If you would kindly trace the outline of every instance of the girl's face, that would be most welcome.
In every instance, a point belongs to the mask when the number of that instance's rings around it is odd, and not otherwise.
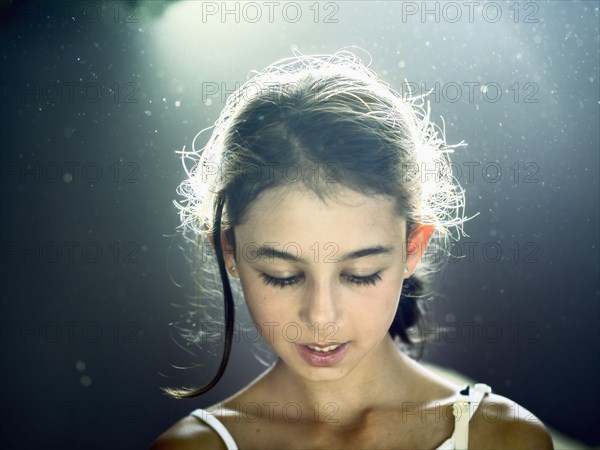
[[[375,358],[395,315],[400,296],[406,263],[405,220],[395,214],[393,201],[383,197],[368,197],[346,188],[341,188],[338,195],[324,202],[313,193],[301,188],[286,190],[277,188],[264,192],[249,208],[243,224],[235,227],[236,245],[236,261],[229,252],[226,256],[227,266],[236,265],[246,301],[252,318],[265,340],[291,370],[310,380],[332,380],[341,378],[365,361]],[[307,346],[314,344],[321,346],[338,345],[324,353]]]

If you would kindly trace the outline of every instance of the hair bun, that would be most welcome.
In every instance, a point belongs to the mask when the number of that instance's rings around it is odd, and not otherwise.
[[[426,298],[429,291],[429,287],[427,282],[423,277],[416,273],[404,280],[399,305],[394,319],[388,331],[393,338],[399,337],[402,342],[410,346],[417,344],[424,344],[423,333],[423,327],[425,324],[425,315],[427,311],[425,307]],[[408,328],[417,327],[421,339],[416,340],[408,334]],[[422,345],[420,355],[423,351]]]

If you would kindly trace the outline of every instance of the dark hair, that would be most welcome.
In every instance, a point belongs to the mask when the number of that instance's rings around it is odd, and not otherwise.
[[[388,196],[394,198],[397,213],[407,221],[407,237],[421,223],[435,224],[436,230],[427,249],[440,250],[452,227],[460,231],[463,221],[464,193],[451,174],[448,152],[464,143],[448,146],[436,127],[429,119],[429,103],[426,112],[416,101],[424,96],[413,98],[403,97],[378,78],[374,72],[352,53],[344,51],[331,55],[297,56],[278,61],[257,74],[229,97],[206,147],[199,151],[182,152],[183,156],[194,158],[196,163],[177,191],[186,198],[176,205],[180,208],[181,228],[197,237],[212,233],[225,303],[225,349],[217,375],[203,388],[162,389],[174,398],[190,398],[206,392],[218,382],[225,370],[231,349],[234,319],[234,301],[222,254],[220,235],[222,229],[235,246],[233,227],[241,223],[249,206],[260,194],[269,189],[299,183],[322,198],[335,195],[340,185],[366,195]],[[431,295],[430,283],[431,265],[424,257],[412,275],[404,281],[398,310],[388,333],[407,350],[419,345],[419,358],[423,355],[426,301]]]

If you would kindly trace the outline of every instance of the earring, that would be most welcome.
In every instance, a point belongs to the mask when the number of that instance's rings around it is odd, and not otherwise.
[[[409,273],[410,271],[408,267],[405,267],[405,273]]]
[[[236,270],[236,266],[234,265],[233,264],[230,268],[231,272],[235,272]]]

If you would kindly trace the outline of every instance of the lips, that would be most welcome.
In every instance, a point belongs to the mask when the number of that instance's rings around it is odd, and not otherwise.
[[[331,367],[337,365],[343,360],[347,353],[349,348],[349,342],[344,343],[326,344],[317,343],[311,344],[295,344],[299,354],[309,365],[316,367]]]

